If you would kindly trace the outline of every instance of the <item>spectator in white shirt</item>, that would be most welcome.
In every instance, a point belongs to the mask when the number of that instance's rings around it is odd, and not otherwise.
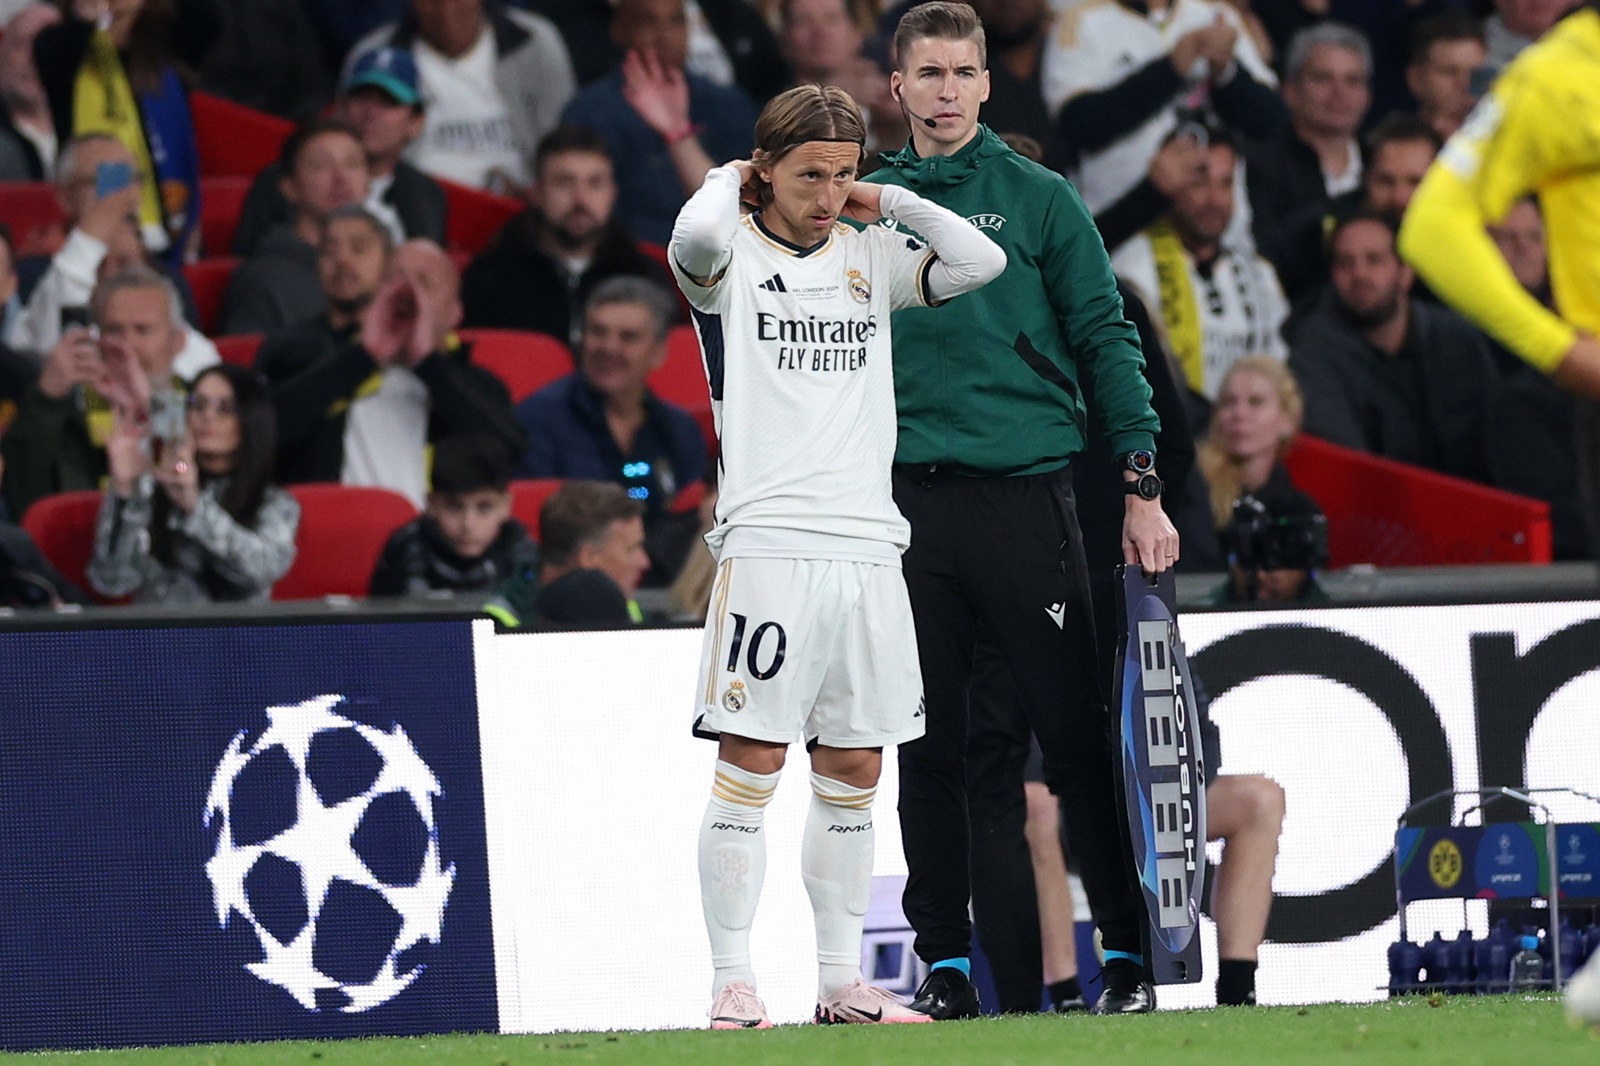
[[[559,123],[561,112],[576,89],[569,53],[555,27],[546,18],[503,6],[494,0],[412,0],[410,11],[397,22],[379,28],[355,45],[349,62],[381,45],[410,50],[415,59],[428,115],[421,137],[408,148],[408,159],[427,174],[476,187],[508,192],[527,184],[530,160],[541,138]]]

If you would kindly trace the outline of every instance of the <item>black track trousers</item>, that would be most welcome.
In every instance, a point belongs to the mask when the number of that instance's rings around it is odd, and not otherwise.
[[[1066,828],[1078,859],[1086,892],[1106,949],[1140,953],[1145,915],[1126,831],[1118,814],[1110,720],[1102,696],[1087,576],[1068,469],[1041,475],[991,478],[954,476],[927,467],[895,466],[893,494],[913,533],[902,563],[915,621],[926,702],[926,734],[899,748],[901,826],[909,874],[903,901],[919,957],[928,962],[970,954],[970,844],[967,795],[968,690],[979,629],[992,641],[1014,679],[1023,709],[1042,749],[1046,780],[1063,804]],[[1035,906],[1031,893],[1017,905]]]

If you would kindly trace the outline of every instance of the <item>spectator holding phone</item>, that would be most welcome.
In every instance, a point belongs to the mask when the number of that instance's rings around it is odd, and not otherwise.
[[[48,354],[36,380],[20,399],[15,420],[0,442],[8,470],[4,493],[11,515],[19,519],[34,500],[53,493],[98,488],[107,471],[106,445],[112,433],[115,409],[124,408],[124,417],[145,425],[156,409],[165,412],[181,408],[182,381],[174,377],[174,364],[183,346],[185,325],[177,292],[166,278],[142,264],[125,267],[99,284],[89,307],[94,326],[71,325]]]
[[[132,595],[135,602],[176,604],[265,600],[294,560],[300,509],[293,497],[271,483],[277,425],[266,381],[244,368],[221,364],[200,374],[176,419],[164,420],[153,404],[147,420],[140,420],[136,396],[141,375],[123,356],[107,359],[128,368],[127,385],[115,412],[115,428],[107,445],[109,481],[98,519],[88,579],[97,592],[110,597]]]
[[[181,296],[186,317],[193,318],[187,285],[180,272],[149,255],[140,238],[135,212],[137,181],[131,157],[124,145],[105,134],[93,134],[71,140],[57,161],[57,197],[71,229],[65,244],[53,258],[30,257],[17,264],[22,305],[6,320],[6,345],[41,362],[61,337],[63,321],[81,315],[76,324],[87,324],[87,306],[96,283],[129,265],[143,263],[165,275]],[[213,343],[191,326],[186,326],[183,347],[174,367],[177,374],[187,379],[220,360]]]
[[[221,31],[221,15],[214,0],[74,0],[64,3],[65,19],[40,31],[34,42],[34,55],[59,141],[94,131],[110,135],[125,145],[133,157],[137,179],[137,215],[145,247],[181,264],[193,238],[199,237],[199,155],[186,90],[178,74],[178,62],[197,69],[209,44]]]

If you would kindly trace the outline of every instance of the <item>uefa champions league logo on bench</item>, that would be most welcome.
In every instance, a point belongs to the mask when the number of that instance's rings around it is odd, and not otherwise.
[[[299,704],[267,708],[268,728],[246,749],[247,732],[237,734],[215,768],[203,822],[217,831],[216,848],[206,867],[219,924],[248,921],[261,948],[261,958],[244,967],[264,981],[283,989],[307,1010],[365,1011],[391,999],[417,980],[431,947],[438,944],[456,867],[442,867],[433,804],[441,785],[397,723],[387,732],[333,713],[344,697],[326,694]]]

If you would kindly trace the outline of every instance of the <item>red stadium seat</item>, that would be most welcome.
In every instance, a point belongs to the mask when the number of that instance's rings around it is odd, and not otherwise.
[[[1549,504],[1301,435],[1285,460],[1294,483],[1318,502],[1327,516],[1331,567],[1366,563],[1382,566],[1407,566],[1518,562],[1547,563],[1552,559]]]
[[[205,259],[183,266],[183,272],[192,292],[199,319],[198,325],[202,333],[211,337],[219,327],[225,295],[229,281],[240,260],[230,257]]]
[[[459,331],[460,339],[472,345],[472,361],[495,374],[507,385],[513,403],[518,403],[543,386],[573,371],[574,363],[571,352],[563,342],[549,335],[528,331],[491,329],[469,329]]]
[[[19,257],[37,254],[55,254],[65,237],[65,215],[57,198],[54,186],[47,182],[0,182],[0,219],[10,228]]]
[[[201,221],[203,254],[208,257],[221,257],[231,255],[233,250],[233,239],[252,180],[246,177],[219,176],[203,178],[201,184]]]
[[[223,362],[247,368],[253,367],[256,355],[263,341],[263,334],[257,333],[225,335],[214,338],[214,343]]]
[[[290,571],[273,587],[272,596],[275,600],[311,599],[331,595],[365,597],[373,568],[386,541],[393,531],[416,516],[416,510],[408,499],[387,489],[326,484],[301,484],[287,487],[301,506],[301,520],[296,540],[297,554]]]
[[[679,326],[672,329],[668,336],[668,354],[662,365],[649,376],[649,388],[662,399],[684,408],[696,419],[707,441],[708,450],[715,455],[716,439],[709,392],[697,337],[692,326]]]
[[[294,127],[290,122],[204,92],[194,92],[189,100],[195,129],[202,177],[231,177],[252,178],[264,167],[278,158],[282,145]]]
[[[510,486],[512,498],[512,515],[523,523],[536,540],[541,540],[540,513],[545,502],[565,482],[555,478],[523,479],[513,481]]]
[[[520,200],[490,193],[446,180],[439,180],[448,200],[447,241],[450,250],[475,255],[481,250],[506,222],[526,209],[526,205]]]
[[[681,514],[688,513],[699,508],[707,493],[707,485],[702,481],[696,481],[682,487],[672,499],[669,505],[669,509],[672,513]]]
[[[93,489],[46,496],[34,502],[24,514],[21,525],[30,535],[50,562],[71,582],[93,595],[86,577],[87,566],[92,556],[96,521],[103,494]]]

